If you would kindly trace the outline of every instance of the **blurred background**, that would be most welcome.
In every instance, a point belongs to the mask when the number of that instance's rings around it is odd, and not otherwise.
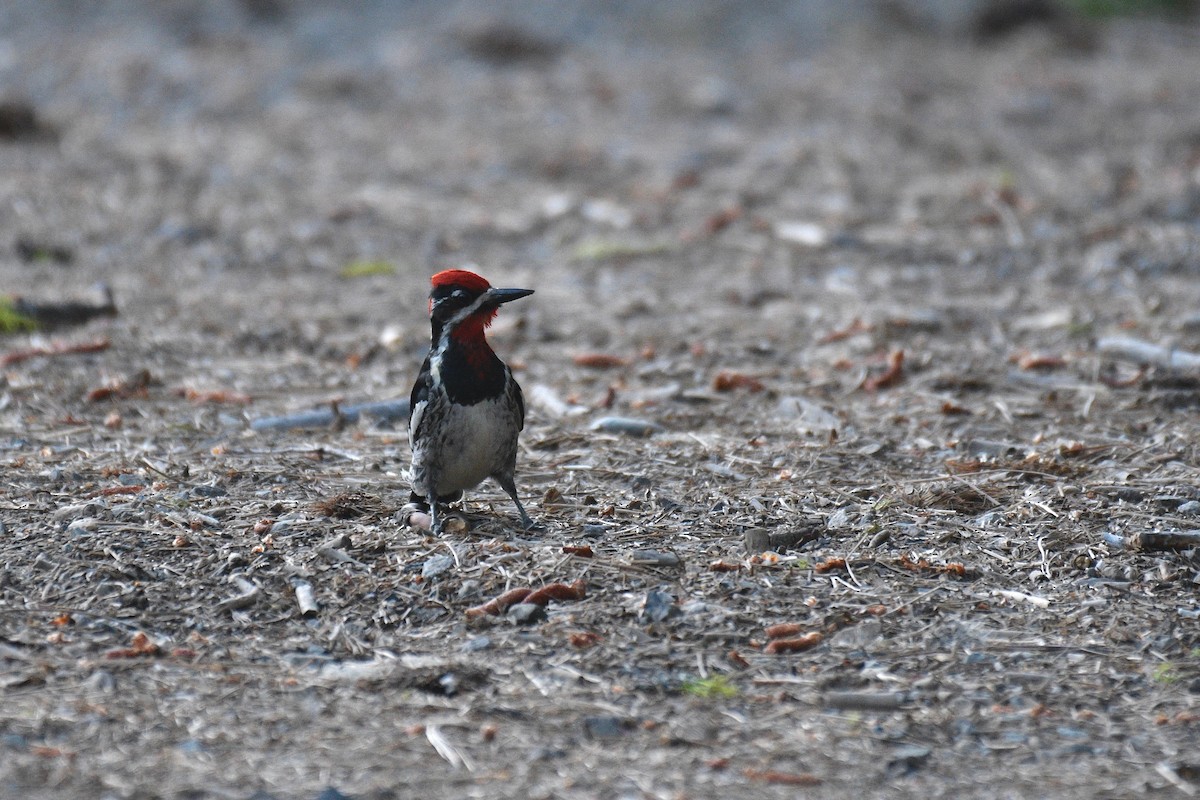
[[[475,262],[490,276],[544,290],[543,313],[556,314],[555,335],[603,344],[614,314],[635,318],[648,301],[667,314],[741,313],[677,291],[679,279],[788,321],[779,336],[800,336],[836,306],[820,295],[844,296],[848,308],[929,298],[930,286],[955,296],[979,289],[955,282],[982,272],[991,280],[1108,290],[1113,275],[1177,273],[1194,259],[1200,146],[1196,3],[1179,0],[763,0],[496,2],[285,2],[278,0],[55,2],[14,0],[0,9],[0,282],[11,293],[85,298],[95,280],[109,283],[136,334],[176,327],[229,335],[224,347],[253,353],[279,346],[343,356],[355,340],[388,327],[389,346],[420,350],[427,275],[446,266]],[[874,268],[921,277],[898,286],[863,278]],[[1146,218],[1172,223],[1150,235],[1129,226]]]

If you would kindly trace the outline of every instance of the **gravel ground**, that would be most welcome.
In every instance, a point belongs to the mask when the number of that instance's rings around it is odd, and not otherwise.
[[[329,3],[10,3],[0,10],[0,268],[5,291],[34,304],[100,303],[97,281],[111,287],[119,315],[5,336],[0,409],[0,796],[221,798],[1186,797],[1200,789],[1200,558],[1200,438],[1200,27],[1186,20],[1048,21],[1015,29],[959,23],[939,36],[862,4],[689,4],[365,3],[352,15]],[[433,271],[472,263],[495,284],[538,290],[504,310],[491,335],[530,400],[517,481],[538,529],[523,532],[499,488],[481,486],[440,540],[403,525],[408,445],[404,421],[339,416],[316,427],[262,427],[261,419],[405,398],[428,343],[425,297]]]

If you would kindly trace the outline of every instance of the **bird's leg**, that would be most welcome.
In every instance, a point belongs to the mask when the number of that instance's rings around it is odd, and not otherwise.
[[[534,523],[525,510],[514,492],[511,496],[521,517],[524,529],[527,531],[534,527]]]
[[[430,493],[430,498],[429,502],[431,523],[431,533],[436,536],[440,536],[443,532],[443,521],[439,512],[438,501],[436,493]]]
[[[515,486],[515,482],[512,475],[499,475],[494,477],[506,493],[513,501],[521,517],[522,523],[526,531],[530,530],[534,525],[534,523],[525,510],[519,499]]]

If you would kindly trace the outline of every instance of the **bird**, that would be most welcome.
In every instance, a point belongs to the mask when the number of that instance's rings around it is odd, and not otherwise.
[[[428,307],[432,335],[430,347],[411,392],[408,428],[412,453],[410,506],[430,511],[431,531],[438,536],[443,530],[442,504],[459,500],[465,491],[492,477],[513,501],[526,531],[534,525],[518,497],[515,482],[515,470],[519,432],[524,428],[525,406],[523,394],[509,367],[494,353],[484,334],[502,305],[534,294],[532,289],[493,288],[485,278],[465,269],[449,269],[433,275]]]

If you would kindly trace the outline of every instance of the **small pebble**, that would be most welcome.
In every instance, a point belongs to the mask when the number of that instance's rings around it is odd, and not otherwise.
[[[650,550],[636,550],[631,552],[629,557],[631,562],[636,564],[643,565],[670,567],[676,567],[681,564],[681,560],[676,554],[669,552]]]
[[[582,529],[582,536],[588,538],[596,539],[606,536],[608,532],[608,526],[601,524],[585,524]]]
[[[1200,513],[1200,501],[1190,500],[1179,505],[1175,513],[1186,515],[1195,515]]]
[[[583,719],[585,733],[589,738],[606,740],[619,738],[626,730],[625,721],[621,718],[613,716],[591,716]]]
[[[417,511],[406,512],[402,510],[398,516],[402,517],[401,522],[411,528],[426,531],[430,531],[432,527],[432,518],[427,512]]]
[[[455,673],[450,672],[441,676],[437,681],[443,692],[448,697],[456,694],[459,687],[459,679]]]
[[[86,680],[85,684],[89,690],[105,693],[109,693],[115,690],[116,686],[116,681],[113,673],[106,670],[98,670],[90,675]]]
[[[887,765],[890,770],[906,773],[914,771],[922,766],[931,754],[930,748],[918,745],[906,745],[897,748],[890,757]]]
[[[675,603],[675,598],[669,593],[657,590],[651,590],[647,594],[640,612],[641,617],[652,622],[661,622],[681,613],[679,608]]]
[[[646,437],[663,430],[661,426],[653,422],[631,418],[617,417],[605,417],[595,420],[590,426],[590,430],[608,433],[617,433],[639,437]]]
[[[461,649],[465,652],[477,652],[488,649],[492,646],[491,638],[484,636],[478,636],[468,640],[462,645]]]
[[[455,563],[453,558],[447,555],[439,555],[432,556],[425,561],[421,571],[422,578],[429,579],[437,576],[449,570]]]
[[[528,625],[543,621],[547,618],[547,613],[545,607],[539,605],[528,603],[519,603],[512,606],[508,611],[507,615],[513,622],[519,625]]]

